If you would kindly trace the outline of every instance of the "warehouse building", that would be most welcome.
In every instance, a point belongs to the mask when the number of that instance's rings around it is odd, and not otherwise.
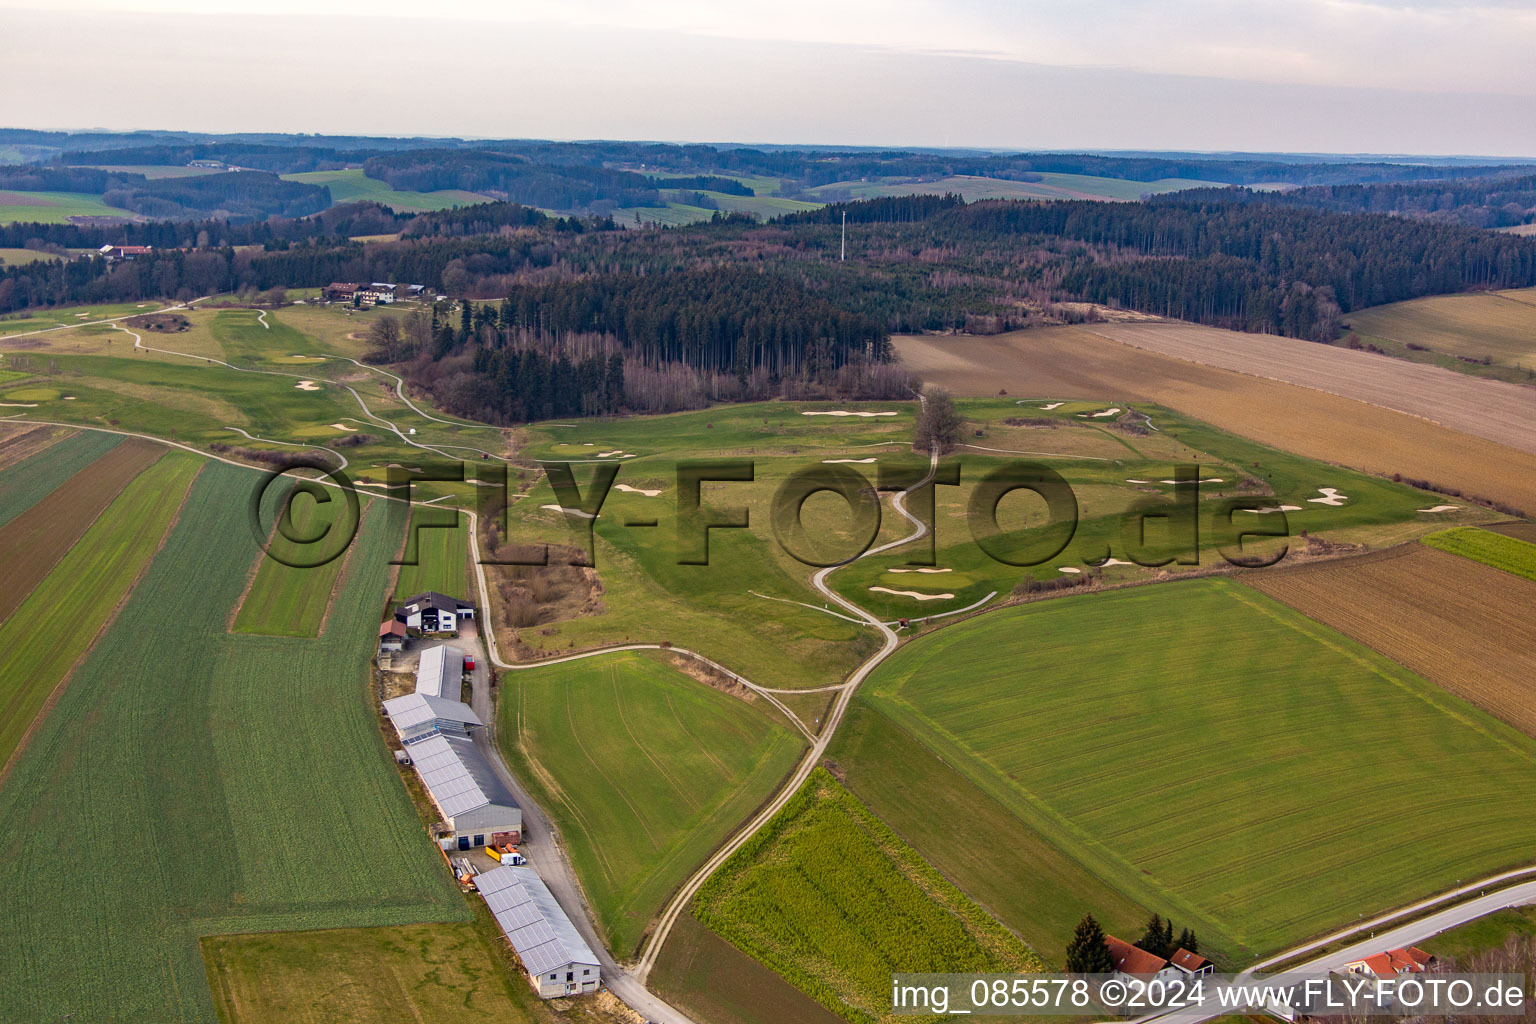
[[[459,648],[449,645],[444,645],[421,652],[418,664],[415,693],[456,701],[460,699],[465,657]]]
[[[466,850],[488,845],[521,843],[521,811],[488,762],[468,737],[437,734],[419,740],[406,748],[418,774],[442,820],[433,830],[434,838],[444,850]]]
[[[482,728],[484,723],[469,706],[459,701],[435,697],[417,692],[386,700],[383,706],[402,744],[408,747],[430,736],[439,734],[468,737],[473,729]]]
[[[544,999],[595,992],[601,984],[601,969],[598,960],[537,873],[530,868],[505,866],[477,875],[475,883],[501,928],[520,958],[535,990]]]

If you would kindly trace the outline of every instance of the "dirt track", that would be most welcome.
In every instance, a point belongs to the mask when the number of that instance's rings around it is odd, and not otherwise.
[[[1078,328],[1047,328],[989,337],[941,336],[896,336],[891,339],[904,362],[923,377],[960,395],[995,396],[1005,387],[1010,395],[1158,403],[1235,433],[1290,451],[1384,475],[1399,473],[1508,503],[1536,513],[1536,454],[1428,422],[1424,419],[1323,391],[1218,368],[1122,344]]]
[[[1382,556],[1242,574],[1241,581],[1356,639],[1526,732],[1536,737],[1536,625],[1528,611],[1536,602],[1536,584],[1471,560],[1413,543]]]
[[[1117,342],[1216,367],[1312,388],[1417,416],[1478,437],[1536,453],[1536,388],[1473,377],[1438,367],[1371,353],[1270,335],[1241,333],[1182,323],[1093,324],[1085,329]]]

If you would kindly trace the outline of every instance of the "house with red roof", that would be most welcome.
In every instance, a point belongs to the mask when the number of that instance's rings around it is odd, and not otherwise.
[[[1386,977],[1414,973],[1423,973],[1434,958],[1431,954],[1415,946],[1392,949],[1346,964],[1344,969],[1347,973],[1372,975],[1378,977]]]

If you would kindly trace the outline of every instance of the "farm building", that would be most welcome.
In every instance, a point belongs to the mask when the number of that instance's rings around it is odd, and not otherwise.
[[[395,617],[409,628],[425,633],[457,633],[461,621],[474,619],[474,607],[464,601],[435,592],[426,592],[414,596],[402,605],[396,608]]]
[[[1215,973],[1215,965],[1208,959],[1194,952],[1181,948],[1169,958],[1170,965],[1187,975],[1203,975]]]
[[[443,734],[468,737],[473,729],[482,728],[485,724],[468,705],[458,701],[416,692],[386,700],[383,706],[403,745],[409,746],[432,735]]]
[[[389,304],[395,302],[397,298],[397,286],[393,284],[380,282],[372,282],[359,287],[358,294],[362,301],[374,304]]]
[[[109,244],[101,246],[98,252],[109,262],[152,255],[154,251],[153,247],[147,246],[114,246]]]
[[[1417,947],[1406,947],[1394,949],[1355,961],[1344,966],[1347,973],[1372,975],[1380,977],[1424,972],[1433,958],[1431,954]]]
[[[328,301],[334,301],[351,302],[362,286],[356,283],[338,282],[333,282],[322,288],[322,297]]]
[[[418,663],[415,690],[417,694],[453,700],[459,700],[465,660],[463,653],[459,648],[445,644],[422,652]]]
[[[530,868],[504,866],[478,875],[475,883],[501,928],[520,958],[533,986],[542,999],[596,992],[601,983],[601,969],[598,960],[537,873]]]
[[[484,846],[488,843],[521,843],[521,810],[496,776],[490,764],[467,736],[431,733],[409,745],[408,752],[432,802],[442,816],[442,823],[434,828],[434,837],[442,848],[466,850]]]
[[[379,652],[398,652],[403,650],[406,644],[407,635],[407,629],[404,623],[393,619],[381,624],[379,631]]]

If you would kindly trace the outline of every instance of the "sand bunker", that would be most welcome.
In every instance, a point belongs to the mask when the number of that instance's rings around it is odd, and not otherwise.
[[[1239,509],[1242,511],[1257,514],[1267,514],[1279,512],[1288,512],[1301,510],[1301,506],[1287,505],[1282,505],[1275,507],[1268,507],[1256,509]]]
[[[931,574],[946,573],[954,571],[950,568],[920,567],[918,568],[896,568],[885,570],[890,573],[910,573]]]
[[[566,509],[562,506],[558,504],[546,504],[539,506],[545,510],[550,510],[564,513],[582,518],[594,519],[598,518],[592,514],[580,510]]]
[[[862,417],[866,418],[899,415],[894,411],[860,411],[835,410],[831,411],[803,411],[801,415],[812,416],[855,417]]]
[[[847,463],[860,464],[872,464],[877,462],[877,458],[872,457],[860,459],[845,458],[835,459],[828,459],[822,460],[823,464],[843,464]]]
[[[1053,402],[1039,407],[1043,410],[1048,411],[1053,410],[1065,404],[1064,402]],[[1023,401],[1016,404],[1025,404]]]
[[[1198,479],[1200,483],[1221,483],[1225,482],[1223,478],[1207,478],[1203,477]],[[1164,479],[1159,482],[1166,484],[1173,485],[1181,482],[1175,479]]]
[[[615,489],[623,492],[640,494],[649,497],[657,496],[662,493],[662,489],[643,489],[620,483],[615,485]]]
[[[1339,493],[1337,489],[1330,487],[1322,487],[1318,489],[1322,496],[1316,498],[1306,499],[1311,503],[1315,503],[1333,506],[1341,506],[1348,500],[1348,496]]]
[[[320,386],[311,380],[300,380],[295,386],[296,389],[307,391],[317,391],[321,390]]]
[[[351,431],[353,428],[343,423],[338,422],[330,425],[332,428],[343,431]]]
[[[1112,557],[1100,564],[1101,569],[1120,565],[1133,565],[1133,562],[1121,560]]]
[[[952,593],[929,594],[913,591],[896,590],[880,586],[870,586],[869,591],[907,597],[920,601],[952,599],[956,596]]]
[[[71,401],[76,400],[76,396],[63,396],[63,400],[67,401]]]
[[[1429,508],[1415,510],[1422,513],[1441,513],[1459,509],[1460,506],[1452,505],[1439,505]]]
[[[626,453],[622,450],[613,450],[605,452],[597,453],[597,458],[631,458],[636,457],[632,454]]]
[[[1149,484],[1151,481],[1140,479],[1127,478],[1126,482],[1136,484]]]
[[[1117,415],[1123,411],[1118,407],[1113,407],[1103,411],[1090,414],[1079,414],[1079,418],[1105,418]]]
[[[1080,568],[1072,567],[1058,567],[1058,572],[1068,574],[1080,574],[1082,570]]]

